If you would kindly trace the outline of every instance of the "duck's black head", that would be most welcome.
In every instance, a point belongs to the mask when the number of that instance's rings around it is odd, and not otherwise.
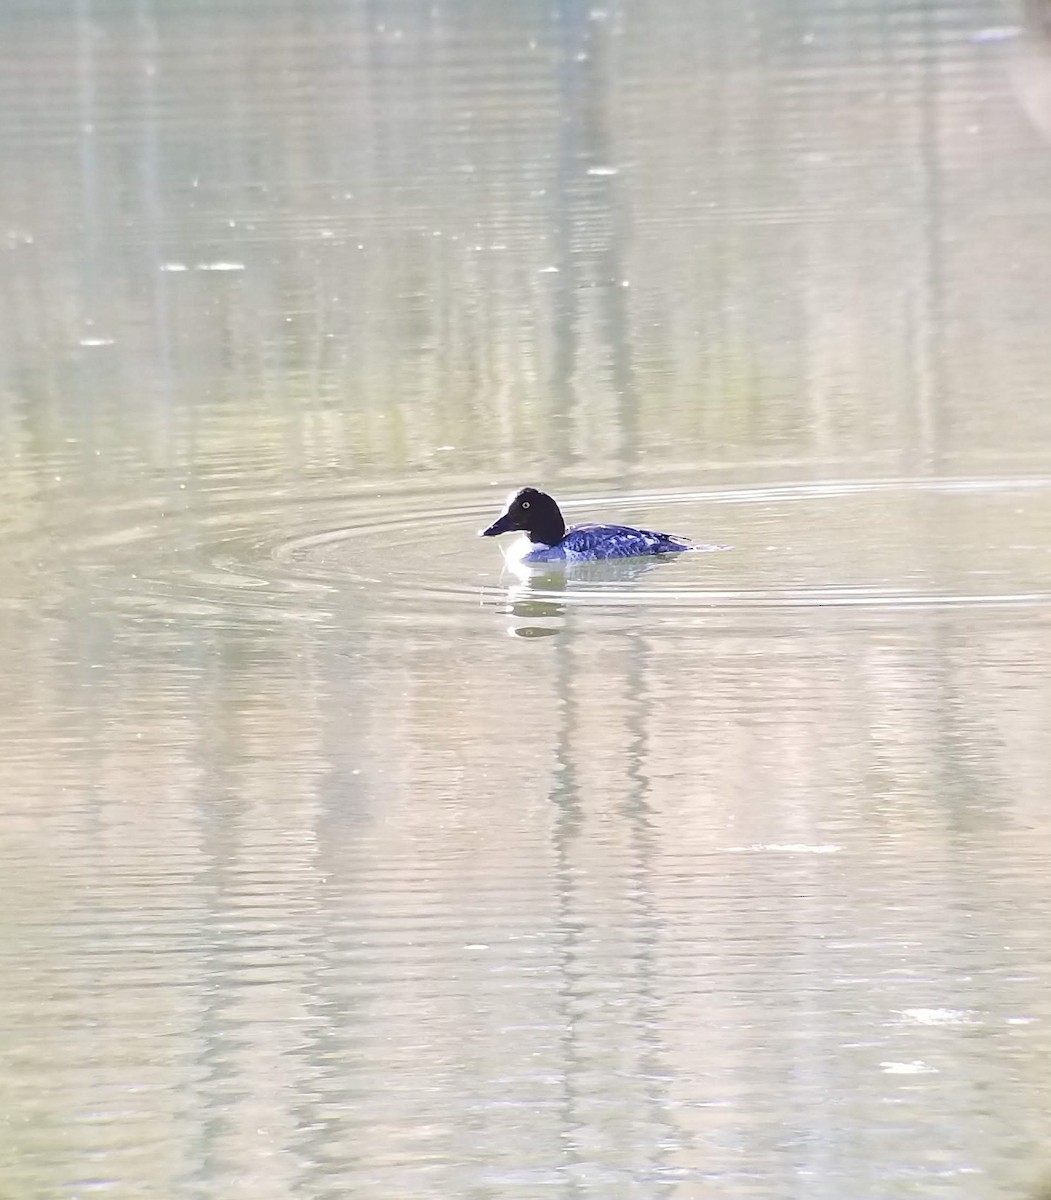
[[[561,541],[566,531],[565,523],[557,504],[551,496],[534,488],[527,487],[520,490],[509,498],[505,511],[494,523],[481,532],[481,536],[496,536],[503,533],[518,530],[525,530],[531,542],[554,545]]]

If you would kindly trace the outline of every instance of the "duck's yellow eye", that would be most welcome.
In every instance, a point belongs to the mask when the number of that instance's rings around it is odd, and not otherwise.
[[[528,509],[530,506],[530,501],[523,501],[521,505],[522,509]]]

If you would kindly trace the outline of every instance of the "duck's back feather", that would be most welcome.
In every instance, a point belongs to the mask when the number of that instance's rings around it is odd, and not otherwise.
[[[690,549],[689,544],[680,538],[658,532],[619,525],[599,524],[579,524],[568,530],[560,545],[568,557],[578,555],[590,559],[617,558],[653,554],[681,552]]]

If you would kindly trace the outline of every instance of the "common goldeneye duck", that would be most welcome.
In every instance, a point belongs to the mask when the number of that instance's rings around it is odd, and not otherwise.
[[[601,524],[579,524],[567,529],[558,505],[550,495],[528,486],[509,497],[505,511],[492,525],[481,531],[481,536],[491,537],[515,530],[524,530],[527,536],[512,554],[518,562],[586,561],[682,552],[691,549],[690,543],[673,535],[625,526]]]

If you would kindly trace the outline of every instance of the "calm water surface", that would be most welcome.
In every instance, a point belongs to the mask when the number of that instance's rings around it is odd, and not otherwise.
[[[0,11],[0,731],[0,1195],[11,1200],[263,1200],[472,1198],[858,1200],[1020,1197],[1051,1167],[1051,759],[1051,17],[978,0],[862,4],[623,0],[595,3],[9,0]],[[524,482],[549,486],[573,517],[636,521],[727,548],[668,561],[519,579],[476,532]]]

